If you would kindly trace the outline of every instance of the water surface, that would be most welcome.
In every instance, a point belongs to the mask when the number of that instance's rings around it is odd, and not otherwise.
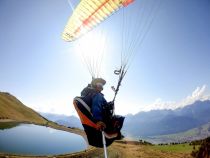
[[[83,150],[87,149],[87,144],[83,137],[82,136],[71,133],[65,131],[57,130],[52,128],[30,124],[20,124],[17,126],[12,128],[6,129],[0,129],[0,152],[7,153],[26,155],[46,155],[61,154],[77,152]]]

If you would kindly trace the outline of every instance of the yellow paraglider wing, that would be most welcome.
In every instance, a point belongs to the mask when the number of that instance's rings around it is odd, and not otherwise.
[[[103,21],[108,17],[121,8],[126,6],[133,2],[135,0],[81,0],[81,1],[78,5],[74,11],[67,24],[62,34],[62,38],[66,41],[73,41],[84,34],[89,31]]]

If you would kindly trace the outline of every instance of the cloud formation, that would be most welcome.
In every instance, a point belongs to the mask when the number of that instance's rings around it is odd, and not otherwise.
[[[198,87],[193,91],[191,95],[188,96],[182,100],[178,102],[170,101],[162,101],[162,99],[160,98],[156,99],[155,102],[147,106],[142,110],[145,111],[166,109],[170,109],[175,110],[173,109],[181,108],[194,103],[194,102],[199,100],[201,101],[210,100],[210,94],[206,94],[207,87],[208,86],[204,85],[200,87]]]

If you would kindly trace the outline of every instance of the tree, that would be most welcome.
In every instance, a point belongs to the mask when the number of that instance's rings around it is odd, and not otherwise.
[[[202,141],[200,148],[196,151],[197,150],[194,150],[192,151],[191,155],[196,158],[210,158],[210,137],[207,138]]]

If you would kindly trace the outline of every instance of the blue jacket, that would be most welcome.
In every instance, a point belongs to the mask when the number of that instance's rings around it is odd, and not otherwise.
[[[93,117],[96,121],[102,121],[103,119],[103,106],[107,104],[107,101],[105,99],[103,94],[102,93],[98,93],[93,97],[92,104],[92,109],[91,107],[92,111]]]

